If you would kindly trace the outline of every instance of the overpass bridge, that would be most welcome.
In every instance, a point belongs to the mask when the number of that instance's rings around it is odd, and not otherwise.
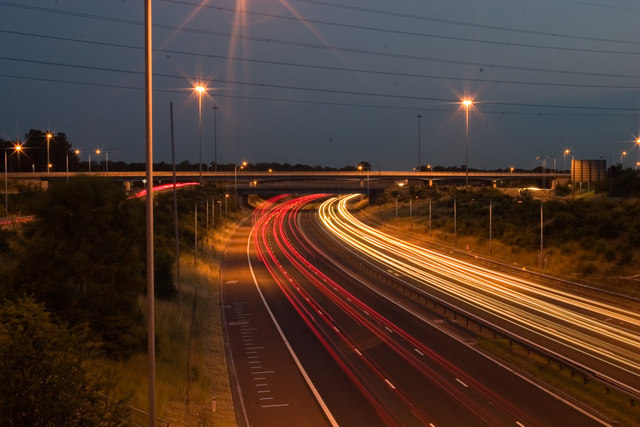
[[[225,185],[229,191],[237,192],[242,195],[252,194],[305,193],[346,193],[357,192],[376,195],[391,183],[443,183],[453,184],[465,182],[467,172],[401,171],[270,171],[235,170],[237,171],[182,171],[176,172],[176,181],[181,182],[218,182]],[[124,182],[127,188],[141,187],[146,175],[144,171],[116,171],[114,172],[35,172],[5,173],[7,180],[31,181],[45,187],[51,182],[68,180],[80,176],[92,176]],[[555,172],[481,172],[468,172],[470,185],[486,185],[495,186],[516,181],[533,183],[541,187],[552,188],[559,182],[569,182],[571,174]],[[169,171],[154,171],[154,184],[171,183],[174,175]]]

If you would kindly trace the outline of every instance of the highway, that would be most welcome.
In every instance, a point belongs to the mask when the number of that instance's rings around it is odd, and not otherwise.
[[[600,425],[605,424],[576,407],[519,376],[475,350],[472,345],[473,337],[442,323],[436,316],[413,305],[355,272],[340,257],[341,245],[348,245],[346,236],[329,238],[327,231],[336,226],[341,200],[321,195],[311,195],[292,199],[281,198],[266,203],[254,212],[253,226],[247,247],[247,260],[256,284],[282,333],[308,379],[308,383],[322,399],[327,425],[454,426],[533,426]],[[360,231],[357,241],[366,241],[370,238]]]
[[[494,271],[468,263],[442,253],[408,243],[370,227],[357,220],[346,208],[352,196],[327,200],[320,208],[321,222],[341,244],[415,287],[444,300],[463,311],[536,344],[553,353],[574,361],[636,395],[640,395],[640,316],[638,312],[557,289],[512,275]]]

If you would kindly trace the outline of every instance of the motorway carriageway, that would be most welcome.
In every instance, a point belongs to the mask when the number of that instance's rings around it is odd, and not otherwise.
[[[348,202],[357,196],[327,199],[320,208],[320,218],[325,227],[343,244],[419,289],[443,299],[463,310],[502,328],[527,341],[536,343],[551,353],[559,354],[585,367],[636,395],[640,395],[640,314],[624,308],[546,286],[536,282],[474,265],[444,254],[408,243],[370,227],[357,220],[347,209]]]
[[[329,198],[325,195],[313,195],[286,200],[280,198],[266,203],[254,211],[254,224],[247,249],[250,266],[260,280],[256,282],[291,348],[302,365],[309,382],[321,397],[329,425],[442,426],[533,426],[602,425],[606,423],[523,378],[478,352],[468,343],[444,329],[431,312],[409,310],[373,283],[353,272],[337,255],[340,249],[335,240],[327,239],[327,229],[361,251],[365,243],[373,253],[376,246],[390,252],[387,241],[374,241],[375,231],[363,231],[346,211],[346,199]],[[265,269],[272,280],[265,280]],[[420,270],[413,264],[411,272]]]

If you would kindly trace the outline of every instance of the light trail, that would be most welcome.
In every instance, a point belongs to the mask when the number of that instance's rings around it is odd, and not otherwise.
[[[480,267],[401,240],[361,223],[347,210],[347,204],[355,195],[326,200],[319,208],[319,216],[323,225],[344,244],[371,258],[411,280],[419,283],[421,288],[426,291],[436,290],[465,303],[493,317],[498,318],[621,370],[635,377],[633,383],[636,388],[640,377],[640,334],[634,329],[640,327],[640,314],[609,304],[574,295],[514,276]],[[628,385],[627,378],[623,376],[619,380]],[[624,327],[613,323],[610,319],[623,323]]]
[[[424,343],[406,332],[323,273],[308,260],[322,256],[306,238],[298,226],[297,215],[302,206],[323,196],[314,195],[302,197],[279,204],[267,203],[254,213],[254,224],[253,241],[257,254],[279,287],[296,311],[351,380],[373,406],[380,417],[389,425],[401,423],[387,402],[389,398],[385,393],[390,393],[423,425],[430,425],[433,420],[416,400],[418,396],[409,393],[401,386],[403,380],[396,377],[368,353],[344,325],[345,319],[350,319],[349,324],[364,328],[425,379],[444,393],[464,412],[488,425],[512,425],[515,421],[505,422],[504,415],[513,420],[526,419],[531,426],[537,423],[507,400],[435,352]],[[371,374],[385,385],[386,392],[382,391],[371,382]],[[461,392],[459,384],[464,384],[468,390]],[[272,240],[280,251],[273,251]],[[314,297],[310,290],[323,297]],[[489,406],[481,402],[493,402]],[[387,366],[390,361],[382,359]],[[302,249],[303,254],[295,246]]]

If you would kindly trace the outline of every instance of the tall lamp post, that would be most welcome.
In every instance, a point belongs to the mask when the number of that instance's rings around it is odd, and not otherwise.
[[[416,117],[418,120],[418,142],[417,140],[418,146],[418,164],[417,169],[418,173],[420,171],[421,161],[421,119],[422,117],[419,113]]]
[[[624,156],[628,155],[626,151],[622,151],[620,158],[620,163],[622,167],[623,163],[623,160]]]
[[[570,155],[570,151],[569,149],[565,149],[563,152],[563,173],[567,172],[566,171],[566,158],[569,153]]]
[[[199,143],[199,178],[201,184],[202,182],[202,116],[201,112],[202,94],[206,91],[206,87],[197,84],[194,88],[198,95],[198,121]]]
[[[51,165],[50,160],[50,141],[53,136],[51,132],[49,132],[46,134],[47,146],[47,174],[51,173],[50,172]]]
[[[218,107],[216,103],[213,108],[214,112],[214,171],[217,172],[217,111],[219,107]]]
[[[469,109],[473,103],[473,100],[469,99],[464,99],[460,102],[465,108],[465,118],[466,116],[465,125],[465,131],[466,149],[465,172],[465,186],[469,186],[469,179],[468,175],[469,169]]]

